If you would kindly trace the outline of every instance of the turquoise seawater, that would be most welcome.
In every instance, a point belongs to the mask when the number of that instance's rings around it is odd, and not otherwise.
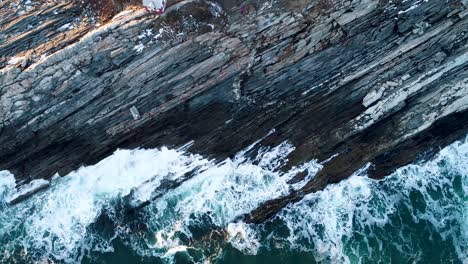
[[[307,195],[302,201],[288,206],[272,219],[261,225],[246,224],[238,220],[241,215],[249,212],[264,201],[287,194],[293,188],[300,188],[306,181],[291,187],[286,183],[298,171],[308,167],[311,177],[322,166],[313,161],[285,173],[277,171],[294,147],[286,143],[272,149],[262,149],[254,160],[245,158],[248,149],[232,158],[217,164],[200,156],[187,153],[184,149],[120,150],[96,165],[82,168],[62,178],[56,176],[50,188],[17,205],[8,206],[7,201],[17,193],[13,176],[7,171],[0,172],[0,259],[2,263],[240,263],[468,263],[468,138],[442,149],[433,159],[402,167],[381,181],[367,179],[364,168],[340,183],[328,186],[324,191]],[[153,190],[168,180],[177,180],[189,171],[195,171],[194,177],[173,189],[164,191],[153,202],[131,214],[126,213],[128,206],[137,206],[154,195]]]

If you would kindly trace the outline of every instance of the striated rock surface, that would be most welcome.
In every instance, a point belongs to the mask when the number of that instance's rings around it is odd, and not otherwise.
[[[217,3],[200,0],[187,0],[170,7],[164,15],[158,17],[138,9],[126,10],[102,25],[88,16],[73,2],[52,3],[44,2],[20,11],[13,1],[1,2],[0,42],[0,168],[10,170],[20,179],[50,178],[56,173],[63,175],[80,166],[95,163],[119,148],[178,146],[194,140],[189,151],[220,159],[228,157],[268,134],[251,152],[262,146],[275,146],[286,140],[297,148],[290,155],[285,170],[313,159],[324,162],[324,168],[300,190],[266,203],[245,217],[248,222],[262,222],[288,203],[300,200],[305,194],[323,189],[327,184],[339,182],[370,162],[369,176],[379,178],[425,154],[464,136],[468,130],[468,3],[464,1],[401,1],[367,0],[251,1],[223,11]],[[302,180],[308,173],[298,173],[294,180]]]

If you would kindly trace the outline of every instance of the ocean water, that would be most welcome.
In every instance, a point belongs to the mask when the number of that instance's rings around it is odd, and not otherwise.
[[[274,148],[262,148],[254,158],[247,158],[252,146],[239,153],[233,158],[218,162],[187,152],[185,147],[178,149],[153,149],[119,150],[96,165],[82,168],[63,177],[54,177],[49,188],[18,204],[10,206],[8,202],[25,190],[16,190],[14,176],[7,171],[0,171],[0,263],[336,263],[468,263],[468,137],[443,149],[432,159],[403,167],[380,181],[367,179],[364,168],[342,182],[329,186],[323,191],[308,195],[300,202],[287,206],[272,219],[261,225],[244,224],[239,218],[263,202],[286,194],[303,186],[323,166],[313,160],[287,172],[277,171],[294,147],[286,142]],[[309,172],[305,180],[290,187],[286,182],[306,167]]]

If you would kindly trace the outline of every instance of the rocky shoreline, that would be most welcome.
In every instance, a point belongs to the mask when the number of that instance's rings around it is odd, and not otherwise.
[[[263,138],[249,154],[254,155],[261,146],[275,146],[286,140],[296,147],[289,157],[285,170],[313,159],[324,162],[324,168],[303,188],[286,196],[266,203],[245,217],[246,222],[261,223],[288,203],[300,200],[305,194],[323,189],[327,184],[339,182],[370,162],[369,176],[380,179],[394,170],[465,136],[468,130],[468,3],[464,1],[387,1],[365,0],[343,1],[334,0],[304,1],[251,1],[240,11],[241,5],[225,10],[215,3],[201,0],[187,0],[172,6],[160,17],[149,14],[138,8],[126,10],[105,23],[88,18],[73,2],[52,3],[44,2],[21,12],[12,12],[12,1],[1,2],[0,44],[0,169],[10,170],[19,181],[27,182],[39,178],[49,179],[56,173],[64,175],[80,166],[94,164],[119,148],[151,148],[163,146],[177,147],[194,140],[188,151],[220,160],[230,157],[259,139]],[[307,171],[297,174],[296,182],[307,175]]]

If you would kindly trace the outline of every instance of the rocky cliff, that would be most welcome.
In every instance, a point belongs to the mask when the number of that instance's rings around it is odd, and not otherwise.
[[[74,2],[52,2],[18,3],[8,0],[0,3],[0,168],[10,170],[23,182],[38,178],[50,178],[56,173],[63,175],[83,165],[93,164],[119,148],[178,146],[193,141],[189,151],[217,159],[229,157],[256,141],[262,139],[248,154],[253,155],[261,146],[275,146],[286,140],[296,147],[283,171],[315,158],[324,164],[324,168],[301,189],[264,204],[245,217],[248,222],[262,222],[288,203],[300,200],[305,194],[323,189],[328,184],[338,182],[368,164],[368,175],[379,179],[398,167],[431,154],[431,150],[444,146],[467,134],[468,126],[468,2],[461,0],[447,1],[429,0],[394,1],[376,0],[288,0],[243,2],[226,10],[216,3],[202,0],[187,0],[170,7],[163,16],[155,16],[137,8],[127,9],[106,22],[99,21]],[[299,172],[291,183],[304,179],[309,172]]]

